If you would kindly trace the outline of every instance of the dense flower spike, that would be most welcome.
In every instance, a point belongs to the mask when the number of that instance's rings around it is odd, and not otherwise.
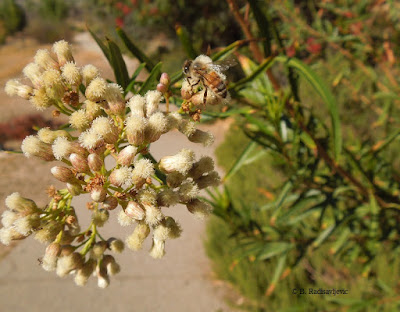
[[[128,248],[134,250],[141,249],[145,240],[152,233],[150,255],[155,258],[162,258],[166,252],[166,240],[180,237],[181,226],[171,217],[165,215],[169,207],[179,204],[185,205],[191,214],[202,218],[211,212],[210,206],[198,198],[200,190],[219,183],[219,176],[214,170],[214,164],[211,158],[206,156],[197,161],[193,150],[183,149],[174,155],[164,156],[157,162],[150,154],[150,144],[159,140],[165,133],[177,129],[193,142],[208,146],[213,140],[212,134],[196,129],[196,123],[177,112],[162,109],[170,82],[169,76],[164,73],[160,78],[161,90],[150,90],[143,96],[136,94],[126,101],[121,87],[114,83],[109,83],[101,77],[98,69],[92,65],[79,67],[73,58],[70,45],[63,39],[53,45],[54,56],[49,50],[38,50],[33,62],[22,70],[32,86],[13,79],[6,84],[6,94],[17,95],[28,100],[38,109],[42,110],[54,105],[57,111],[69,116],[70,131],[45,128],[38,131],[38,135],[30,135],[23,140],[21,148],[26,157],[34,156],[46,161],[57,160],[64,163],[53,165],[50,173],[58,180],[66,184],[66,188],[59,190],[52,186],[46,189],[51,201],[45,206],[40,208],[32,201],[14,193],[6,198],[7,209],[1,217],[0,241],[7,245],[13,240],[22,239],[32,234],[39,241],[48,245],[40,262],[45,271],[55,271],[60,278],[73,273],[76,285],[84,286],[93,273],[97,278],[98,286],[102,288],[109,286],[111,276],[120,272],[116,259],[107,252],[121,253],[125,244],[117,238],[104,239],[99,233],[100,228],[105,225],[109,218],[116,216],[121,227],[135,225],[133,232],[125,241]],[[91,222],[88,230],[82,231],[78,220],[76,207],[72,206],[72,198],[81,194],[90,194],[87,209],[91,211]],[[86,92],[80,95],[81,89]],[[114,162],[106,160],[114,158]]]

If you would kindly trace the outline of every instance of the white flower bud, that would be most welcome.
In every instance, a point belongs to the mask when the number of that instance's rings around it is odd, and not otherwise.
[[[161,209],[157,207],[150,204],[143,203],[143,207],[145,208],[145,221],[148,225],[153,226],[157,225],[160,221],[164,219],[164,215],[162,214]]]
[[[106,268],[107,270],[107,274],[111,276],[118,274],[120,271],[120,267],[118,263],[117,264],[113,256],[109,255],[105,255],[103,258],[102,263]]]
[[[107,210],[114,210],[118,205],[118,200],[114,196],[110,196],[106,198],[103,203],[103,208]]]
[[[90,194],[92,200],[96,202],[103,202],[105,199],[107,195],[107,194],[106,190],[102,187],[101,188],[100,186],[93,189]]]
[[[4,245],[8,246],[11,242],[13,240],[19,240],[25,238],[25,236],[17,232],[16,232],[14,228],[1,228],[0,231],[0,242]]]
[[[43,228],[35,232],[35,239],[42,243],[49,243],[53,241],[62,229],[64,227],[58,222],[54,221],[50,221],[49,223],[44,226],[43,227]]]
[[[200,219],[204,219],[206,217],[211,213],[212,209],[212,208],[209,204],[198,199],[195,199],[186,204],[188,210],[196,217]]]
[[[58,64],[51,56],[48,50],[44,49],[39,49],[36,53],[35,57],[34,58],[34,62],[38,65],[44,69],[58,69]]]
[[[102,109],[100,105],[95,102],[89,100],[85,100],[84,102],[85,106],[85,113],[87,118],[91,121],[92,121],[97,117],[101,115]]]
[[[73,196],[77,196],[82,193],[82,188],[80,184],[71,183],[67,183],[67,188],[71,195]]]
[[[34,201],[26,198],[21,197],[21,195],[17,192],[15,192],[6,197],[5,202],[6,206],[11,210],[27,214],[30,213],[37,211],[37,206]]]
[[[132,169],[128,167],[124,166],[121,167],[113,170],[109,177],[110,184],[120,187],[126,188],[132,185],[131,177],[132,175]]]
[[[204,174],[205,174],[214,170],[214,162],[212,158],[208,156],[203,156],[198,162],[194,163],[192,168],[191,169],[188,174],[191,177],[195,180],[199,178]]]
[[[31,81],[35,88],[42,86],[42,77],[41,79],[42,74],[42,70],[39,65],[38,65],[34,63],[29,63],[23,70],[23,74]]]
[[[14,223],[14,227],[17,232],[25,236],[28,236],[31,232],[33,230],[37,228],[40,224],[40,220],[39,215],[35,213],[36,214],[31,214],[20,218],[15,221]]]
[[[106,143],[114,144],[118,139],[119,133],[118,129],[110,118],[104,117],[97,117],[93,122],[91,126],[91,131],[98,134],[103,138]]]
[[[29,99],[30,102],[37,110],[42,111],[49,107],[53,105],[54,101],[47,95],[45,87],[41,87],[37,89],[34,89],[33,94]]]
[[[148,236],[150,233],[150,228],[147,224],[140,222],[142,223],[138,223],[133,232],[130,236],[128,236],[125,242],[128,248],[132,250],[136,251],[141,249],[144,241]]]
[[[11,227],[14,222],[19,218],[19,216],[18,214],[14,212],[9,210],[5,210],[2,215],[2,221],[1,221],[4,227]]]
[[[97,266],[96,269],[96,271],[98,279],[98,287],[103,289],[109,286],[109,276],[108,276],[106,267],[102,266]]]
[[[42,80],[47,94],[49,98],[58,100],[62,98],[63,97],[65,92],[65,88],[61,75],[59,71],[54,69],[50,69],[45,71],[42,75]]]
[[[187,202],[195,198],[199,195],[199,187],[194,182],[190,181],[186,181],[182,183],[178,191],[180,200],[182,202]]]
[[[104,99],[105,94],[107,87],[107,82],[102,78],[98,77],[93,79],[87,87],[85,93],[86,98],[90,100],[91,101],[96,102]]]
[[[165,254],[165,241],[156,239],[154,237],[153,242],[153,244],[150,251],[150,256],[154,258],[154,259],[158,259],[162,258]]]
[[[77,86],[81,83],[82,79],[81,74],[79,69],[74,62],[68,62],[63,65],[61,69],[62,71],[62,75],[68,84],[73,86]]]
[[[103,165],[103,161],[101,160],[100,156],[94,153],[93,153],[88,156],[88,164],[90,169],[95,172],[100,171]]]
[[[154,90],[150,90],[152,91],[148,91],[145,95],[146,104],[145,108],[146,116],[149,117],[158,110],[158,107],[160,102],[162,98],[162,93],[158,91]]]
[[[131,116],[136,115],[134,116],[141,117],[145,117],[145,102],[146,104],[144,97],[143,97],[139,95],[134,95],[128,102],[128,107],[129,107],[131,112]]]
[[[42,259],[42,266],[44,270],[48,271],[52,271],[56,270],[57,262],[59,256],[61,252],[61,248],[60,244],[56,243],[51,243],[51,244],[47,246],[45,253]]]
[[[210,172],[206,175],[202,176],[195,181],[199,188],[199,189],[203,189],[212,186],[218,186],[220,183],[220,179],[219,174],[215,171],[211,171],[213,172]]]
[[[134,163],[134,168],[132,171],[132,181],[134,185],[135,185],[137,189],[141,187],[144,183],[146,179],[150,177],[154,172],[154,167],[152,163],[149,159],[141,158],[143,159],[140,159]]]
[[[50,130],[50,128],[46,127],[40,129],[37,134],[39,139],[43,142],[49,144],[53,144],[56,139],[60,137],[69,138],[70,138],[70,136],[67,131],[63,130]]]
[[[173,112],[173,113],[168,114],[166,118],[167,118],[167,130],[169,131],[173,129],[178,128],[178,127],[182,121],[182,115],[177,112]]]
[[[60,67],[64,65],[65,63],[70,62],[74,62],[71,49],[69,43],[64,40],[60,40],[60,41],[54,43],[52,49],[55,54],[56,54],[58,61]]]
[[[50,161],[55,160],[55,158],[52,151],[51,145],[48,144],[41,141],[38,137],[31,135],[25,138],[22,142],[21,147],[22,151],[27,158],[32,157],[30,156],[35,156],[42,159],[46,161]]]
[[[126,124],[126,133],[128,141],[131,144],[138,146],[144,143],[145,141],[145,130],[147,122],[147,121],[144,117],[140,117],[135,115],[128,117],[125,122]]]
[[[167,185],[172,188],[175,188],[181,185],[181,184],[186,178],[186,176],[180,173],[175,171],[176,172],[172,172],[167,175]]]
[[[80,173],[89,172],[89,168],[88,165],[86,158],[80,155],[73,153],[71,155],[70,153],[69,159],[72,165],[76,171]]]
[[[178,129],[178,130],[186,136],[189,137],[195,133],[197,129],[196,128],[196,124],[192,121],[183,119],[180,123]]]
[[[198,129],[195,132],[188,137],[189,141],[196,143],[200,143],[207,147],[212,145],[214,142],[214,138],[213,134],[207,131],[207,132],[202,131]]]
[[[96,261],[92,259],[89,259],[77,272],[74,278],[74,281],[77,286],[82,286],[86,285],[87,281],[94,271],[96,267]]]
[[[92,80],[100,76],[100,73],[98,69],[94,66],[90,64],[88,64],[82,68],[82,74],[83,82],[85,86],[88,86]]]
[[[79,269],[83,266],[83,262],[84,262],[82,257],[80,253],[75,252],[67,256],[60,257],[57,262],[56,274],[61,277],[65,277],[67,275],[73,270]]]
[[[78,139],[81,145],[85,148],[89,150],[94,150],[104,145],[104,142],[101,136],[97,133],[89,129],[82,133],[81,134]]]
[[[160,206],[167,207],[176,205],[179,201],[179,195],[171,189],[170,188],[166,188],[157,194],[157,204]]]
[[[107,242],[103,241],[101,241],[94,244],[91,250],[90,257],[93,259],[100,260],[103,256],[104,252],[105,252],[108,246]]]
[[[146,133],[146,137],[145,139],[146,141],[151,143],[156,141],[160,138],[161,134],[165,133],[167,129],[167,120],[162,112],[156,112],[149,117],[148,122],[145,133]]]
[[[117,163],[122,165],[127,166],[131,165],[134,158],[137,152],[137,148],[131,145],[128,145],[120,151],[117,157]]]
[[[194,159],[194,152],[190,150],[186,149],[182,149],[179,153],[173,156],[167,156],[162,158],[159,163],[159,168],[164,172],[169,173],[175,171],[177,171],[183,174],[185,174],[191,169]]]
[[[69,122],[72,127],[76,129],[81,131],[87,129],[90,125],[90,121],[92,121],[88,118],[84,109],[79,109],[71,114],[69,117]]]
[[[18,95],[19,96],[25,99],[29,99],[32,96],[33,92],[33,88],[27,85],[21,84],[18,80],[14,79],[13,80],[9,80],[6,84],[5,89],[6,94],[10,96]]]
[[[122,253],[124,249],[124,245],[125,246],[123,241],[119,239],[114,238],[110,238],[109,240],[108,238],[108,242],[110,250],[116,253]]]
[[[140,203],[143,203],[155,205],[156,203],[157,195],[154,189],[148,188],[149,189],[144,189],[139,192],[137,196],[137,199],[138,197]]]
[[[127,216],[136,220],[143,220],[145,216],[145,213],[143,209],[140,205],[140,204],[134,201],[129,201],[129,202],[125,210],[125,213]]]
[[[117,115],[121,115],[126,112],[125,111],[125,107],[126,107],[125,101],[123,97],[123,91],[122,87],[115,83],[109,83],[106,89],[104,97],[107,102],[108,106],[107,109],[105,109],[107,113]]]
[[[74,173],[68,168],[67,167],[59,166],[55,166],[51,168],[51,172],[53,176],[57,179],[62,182],[74,183],[76,180]]]
[[[132,225],[135,221],[134,219],[126,215],[126,213],[122,210],[118,213],[117,218],[118,222],[120,225],[125,227],[126,226]]]
[[[62,160],[63,158],[67,158],[73,153],[77,154],[81,156],[87,155],[87,152],[76,142],[72,142],[66,137],[59,137],[53,142],[52,149],[54,155],[57,160]]]
[[[92,220],[95,225],[99,227],[101,227],[108,221],[109,217],[109,213],[107,210],[103,209],[99,209],[98,211],[94,211],[92,214]]]

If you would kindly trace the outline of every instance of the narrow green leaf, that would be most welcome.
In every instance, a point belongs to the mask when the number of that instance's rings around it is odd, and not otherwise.
[[[272,57],[268,57],[258,66],[257,67],[250,75],[242,79],[235,83],[229,85],[227,89],[234,89],[238,90],[238,88],[242,86],[248,82],[253,80],[254,79],[259,75],[264,72],[270,67],[272,66],[276,58]]]
[[[247,114],[243,116],[249,121],[251,125],[255,125],[257,128],[266,138],[267,139],[276,146],[279,146],[280,144],[275,135],[275,133],[266,126],[263,121],[261,121],[258,119],[252,116],[252,115]]]
[[[336,228],[336,225],[334,224],[328,227],[323,231],[320,234],[314,241],[312,244],[313,247],[316,248],[320,246],[333,232]]]
[[[127,48],[141,63],[146,63],[145,68],[150,72],[154,69],[154,64],[151,60],[151,59],[146,56],[129,38],[126,34],[121,28],[117,28],[116,31],[119,36],[120,37]]]
[[[335,254],[339,252],[342,248],[348,241],[349,235],[350,237],[351,232],[349,228],[345,227],[341,232],[339,236],[330,249],[331,253]]]
[[[107,47],[99,37],[93,32],[92,32],[90,28],[87,28],[89,32],[96,42],[111,65],[111,57],[109,49]]]
[[[284,185],[276,201],[275,202],[275,207],[274,212],[271,217],[271,224],[274,224],[277,218],[281,208],[286,198],[292,189],[293,187],[293,182],[290,180],[288,180]]]
[[[248,0],[248,2],[250,6],[252,11],[259,30],[261,37],[266,38],[263,42],[264,50],[264,52],[266,56],[270,56],[271,54],[271,32],[269,22],[267,16],[264,15],[262,11],[258,5],[258,1],[254,0]]]
[[[287,258],[287,253],[283,253],[279,258],[275,270],[271,283],[272,284],[276,285],[284,270]]]
[[[248,40],[238,40],[229,45],[220,51],[216,53],[212,56],[211,57],[212,60],[215,61],[222,59],[227,56],[234,52],[237,48],[248,43],[250,41]]]
[[[257,254],[257,260],[265,260],[273,257],[287,251],[293,247],[294,246],[290,243],[284,242],[272,242],[264,245],[263,249]]]
[[[130,80],[126,65],[124,60],[123,59],[122,54],[119,48],[112,40],[108,39],[107,39],[109,51],[110,51],[111,65],[113,69],[116,80],[119,85],[125,90],[125,89],[128,85]]]
[[[134,73],[131,78],[130,82],[125,90],[125,94],[129,93],[133,88],[134,84],[135,86],[137,76],[138,76],[144,67],[145,67],[146,63],[141,63],[136,69]]]
[[[294,58],[289,58],[282,56],[278,56],[276,60],[286,64],[288,66],[296,69],[311,85],[321,97],[326,105],[329,111],[331,119],[333,131],[335,158],[338,162],[342,147],[342,139],[340,122],[338,108],[337,104],[334,97],[329,89],[321,80],[321,78],[316,75],[309,66],[303,63],[299,60]]]
[[[238,171],[243,166],[247,159],[248,158],[249,158],[252,153],[256,148],[257,147],[257,143],[255,142],[250,142],[246,147],[233,165],[227,173],[224,178],[224,181],[226,181]]]
[[[149,90],[155,87],[156,86],[161,75],[161,68],[162,64],[161,62],[157,64],[153,69],[146,80],[145,80],[138,93],[141,95],[143,95]]]
[[[192,59],[196,58],[198,54],[195,50],[192,44],[189,34],[187,30],[184,26],[178,25],[176,27],[176,33],[181,42],[184,49],[189,58]]]

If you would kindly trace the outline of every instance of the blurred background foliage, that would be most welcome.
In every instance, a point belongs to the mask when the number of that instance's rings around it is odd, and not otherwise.
[[[151,0],[26,1],[2,0],[0,12],[0,41],[18,31],[44,42],[70,36],[73,32],[85,30],[85,22],[100,39],[105,35],[117,43],[122,51],[136,56],[150,75],[145,82],[136,81],[135,73],[129,81],[115,70],[116,76],[134,94],[155,86],[161,70],[158,61],[163,61],[162,69],[172,75],[171,102],[180,107],[181,67],[183,60],[208,51],[213,59],[235,58],[238,64],[228,73],[232,103],[203,109],[203,121],[230,118],[233,122],[224,142],[216,151],[219,165],[226,171],[223,187],[210,193],[209,201],[214,207],[214,215],[208,223],[205,246],[217,276],[231,283],[245,299],[233,306],[250,311],[378,311],[394,311],[399,309],[400,288],[399,277],[400,200],[399,195],[399,99],[400,3],[396,1],[373,0],[269,1]],[[297,296],[292,294],[292,288],[348,289],[350,294],[339,296]],[[114,48],[110,46],[102,46],[106,54]]]

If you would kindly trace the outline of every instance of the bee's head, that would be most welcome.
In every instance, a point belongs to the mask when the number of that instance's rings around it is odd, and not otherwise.
[[[192,61],[190,60],[186,60],[183,66],[183,73],[186,75],[188,75],[190,71],[190,68],[192,64]]]

